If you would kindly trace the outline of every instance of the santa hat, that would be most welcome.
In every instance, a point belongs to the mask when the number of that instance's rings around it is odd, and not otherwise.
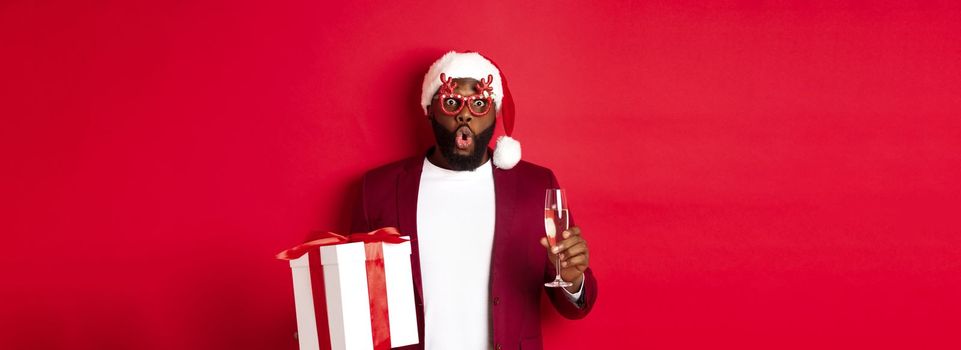
[[[460,52],[450,51],[432,64],[423,81],[421,105],[425,114],[429,114],[427,108],[431,104],[433,97],[442,85],[439,77],[442,73],[451,78],[472,78],[480,81],[486,79],[489,75],[493,77],[491,85],[493,90],[492,95],[497,113],[499,113],[506,135],[498,138],[493,158],[494,165],[504,170],[513,168],[521,159],[521,150],[519,142],[511,137],[514,125],[514,104],[507,83],[506,77],[493,61],[475,52]]]

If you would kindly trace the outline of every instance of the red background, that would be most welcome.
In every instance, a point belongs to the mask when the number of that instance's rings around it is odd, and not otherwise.
[[[272,255],[304,239],[311,230],[341,230],[351,187],[365,169],[421,152],[431,140],[418,106],[421,77],[431,62],[448,49],[475,49],[495,58],[509,76],[518,108],[516,136],[523,142],[525,159],[553,168],[567,189],[590,246],[601,293],[594,311],[584,321],[566,321],[544,307],[547,348],[955,348],[961,345],[961,44],[961,7],[949,1],[924,5],[745,1],[714,5],[667,3],[468,4],[413,7],[402,2],[319,4],[313,2],[181,1],[150,5],[125,1],[78,4],[38,1],[4,1],[0,6],[0,137],[3,252],[0,256],[0,348],[145,349],[275,349],[295,347],[293,301],[288,267]]]

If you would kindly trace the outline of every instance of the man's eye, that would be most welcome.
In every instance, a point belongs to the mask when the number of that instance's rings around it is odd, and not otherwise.
[[[485,107],[486,105],[486,101],[480,100],[476,100],[473,102],[473,106],[476,107]]]
[[[457,106],[458,102],[457,100],[452,98],[449,98],[444,101],[444,103],[448,106]]]

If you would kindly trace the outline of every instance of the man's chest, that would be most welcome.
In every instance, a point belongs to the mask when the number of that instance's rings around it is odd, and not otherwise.
[[[421,261],[426,264],[440,263],[457,264],[489,260],[495,232],[496,214],[496,201],[493,183],[474,182],[469,186],[460,181],[431,181],[421,183],[417,203],[416,222]]]

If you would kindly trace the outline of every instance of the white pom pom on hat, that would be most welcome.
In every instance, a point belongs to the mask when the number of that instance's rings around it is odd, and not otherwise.
[[[511,136],[514,126],[514,103],[508,87],[506,78],[494,61],[476,52],[462,52],[450,51],[432,64],[423,81],[421,105],[425,115],[435,93],[439,90],[441,83],[439,78],[441,73],[452,78],[472,78],[478,80],[486,79],[488,75],[493,76],[492,88],[495,107],[500,116],[506,135],[498,138],[492,161],[498,168],[507,170],[512,168],[521,160],[521,150],[520,143]]]
[[[502,136],[497,139],[496,146],[493,158],[494,165],[505,170],[513,168],[521,159],[521,147],[519,142],[510,136]]]

